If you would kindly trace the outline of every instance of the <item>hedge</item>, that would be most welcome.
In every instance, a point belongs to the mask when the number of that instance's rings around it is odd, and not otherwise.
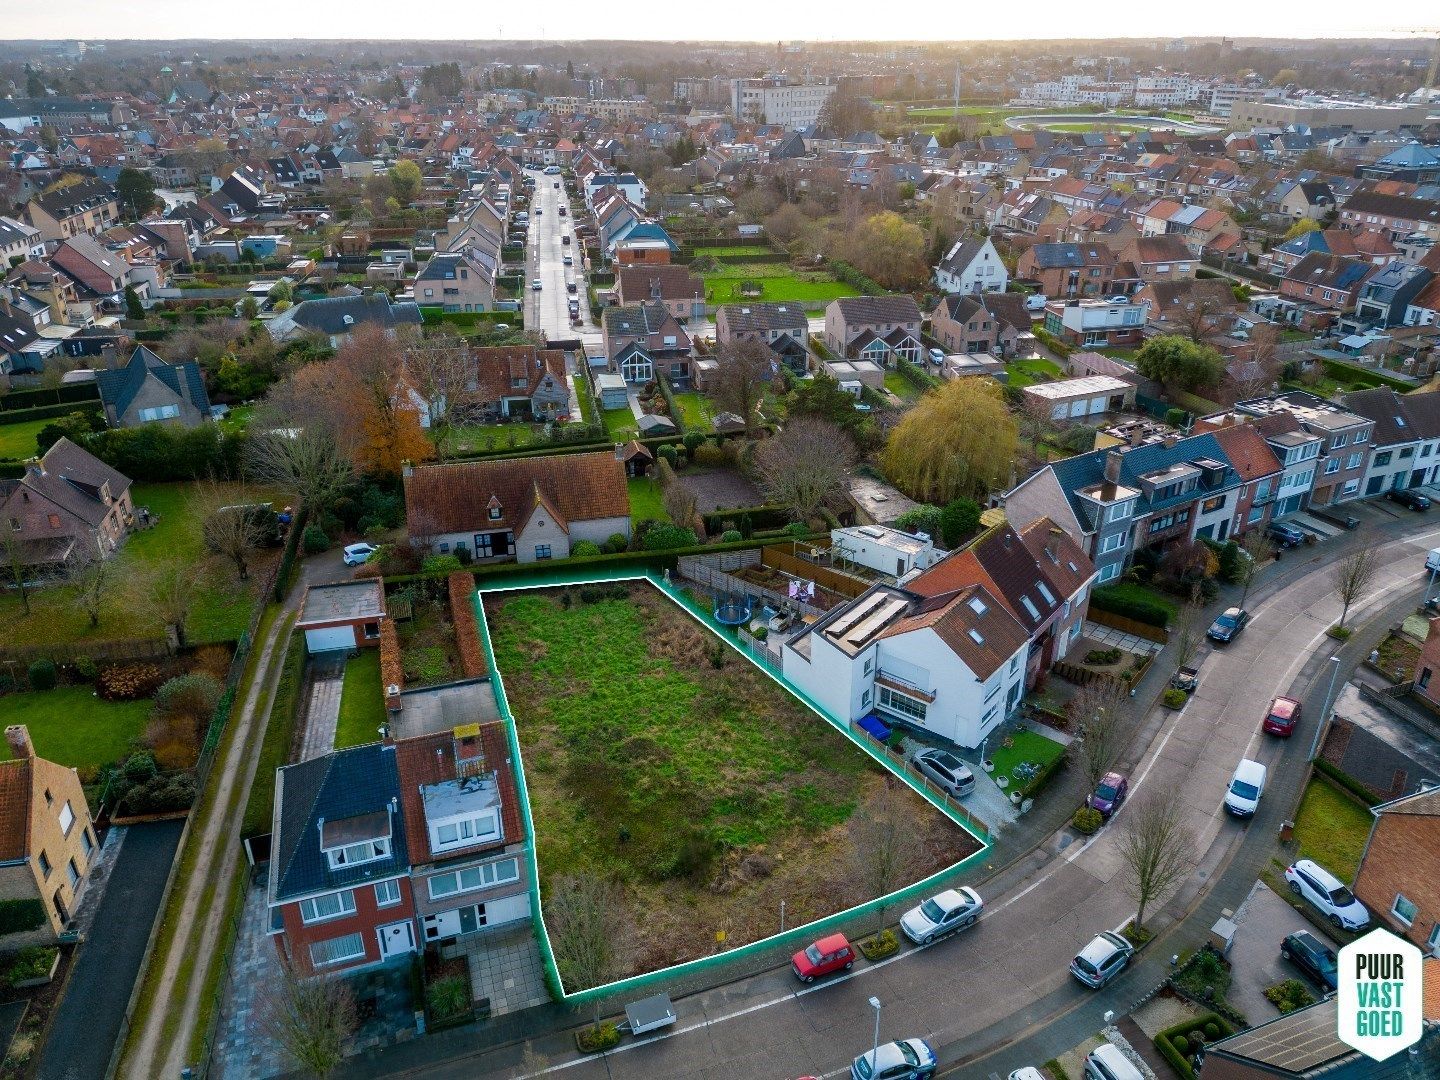
[[[896,369],[903,379],[922,392],[940,386],[943,380],[933,376],[924,371],[920,366],[902,358],[897,358]]]
[[[19,899],[0,900],[0,935],[30,931],[44,924],[47,918],[44,903],[38,899]]]
[[[46,406],[89,401],[99,403],[99,393],[97,385],[93,382],[67,385],[48,389],[14,390],[0,397],[0,412],[8,412],[26,410]]]
[[[868,295],[882,295],[889,292],[872,279],[850,264],[842,261],[832,261],[828,268],[834,275],[836,279],[853,287]]]
[[[683,436],[686,432],[683,415],[676,405],[668,376],[661,374],[656,380],[660,391],[667,405],[669,419],[674,423],[678,432]]]
[[[720,529],[725,522],[733,522],[737,528],[741,516],[749,516],[753,530],[782,529],[793,520],[789,508],[778,504],[768,504],[755,506],[716,510],[701,515],[707,531],[712,533]]]
[[[1219,1032],[1218,1038],[1223,1038],[1233,1034],[1233,1027],[1226,1019],[1217,1013],[1211,1012],[1190,1019],[1159,1032],[1153,1040],[1158,1051],[1183,1080],[1195,1080],[1197,1075],[1186,1057],[1176,1050],[1172,1040],[1178,1037],[1186,1037],[1198,1030],[1202,1032],[1207,1025],[1214,1024]],[[1205,1039],[1206,1043],[1216,1041],[1207,1035]]]
[[[447,312],[434,307],[425,307],[421,309],[423,323],[431,325],[443,323],[464,327],[473,327],[482,322],[506,322],[513,325],[521,321],[523,313],[519,311]]]
[[[1326,358],[1321,361],[1324,372],[1342,383],[1371,388],[1383,386],[1393,389],[1400,393],[1408,393],[1415,389],[1415,384],[1392,377],[1376,370]]]
[[[100,406],[99,399],[93,398],[81,402],[63,403],[10,411],[0,411],[0,425],[17,424],[36,420],[55,419],[69,415],[75,412],[98,411]]]
[[[1105,611],[1163,629],[1167,626],[1170,618],[1170,611],[1159,602],[1149,601],[1122,594],[1117,595],[1112,586],[1098,586],[1093,589],[1090,604],[1093,609]]]
[[[1383,801],[1361,783],[1324,758],[1318,757],[1312,762],[1313,769],[1363,802],[1366,806],[1373,807]]]

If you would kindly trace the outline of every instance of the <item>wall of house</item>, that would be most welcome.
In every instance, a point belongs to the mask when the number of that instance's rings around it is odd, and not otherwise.
[[[549,546],[549,559],[561,559],[569,557],[572,539],[570,533],[550,516],[547,511],[537,508],[526,523],[523,531],[516,536],[515,545],[516,550],[515,559],[522,564],[545,560],[537,552],[538,547]]]
[[[512,845],[500,853],[492,851],[474,858],[449,861],[442,866],[429,866],[416,870],[412,875],[417,940],[422,946],[445,935],[439,932],[426,935],[426,916],[441,916],[479,905],[487,905],[485,928],[519,920],[529,915],[529,869],[522,845]],[[430,899],[428,880],[432,877],[483,864],[512,860],[519,875],[516,880],[492,887],[451,894],[435,900]],[[444,925],[433,928],[437,931],[447,929]]]
[[[782,648],[782,674],[831,717],[846,721],[862,716],[870,711],[868,703],[861,704],[867,680],[863,673],[864,659],[869,659],[874,667],[874,648],[852,660],[818,633],[810,633],[810,662],[789,647]]]
[[[985,683],[977,682],[975,676],[932,629],[927,628],[881,641],[877,668],[912,682],[905,672],[907,666],[928,673],[936,699],[928,705],[925,720],[909,719],[911,723],[960,747],[975,748],[1007,715],[1007,699],[1024,678],[1028,641]]]
[[[570,540],[572,544],[580,540],[587,540],[602,545],[613,535],[617,533],[624,535],[628,539],[631,535],[631,519],[628,515],[607,518],[572,521],[570,525]]]
[[[1192,517],[1192,538],[1197,537],[1220,541],[1231,539],[1234,526],[1234,513],[1238,495],[1237,489],[1210,496],[1200,501]],[[1209,510],[1204,509],[1214,501],[1215,505]]]
[[[1394,813],[1381,815],[1374,826],[1354,886],[1354,892],[1376,918],[1394,932],[1423,947],[1440,918],[1440,828],[1435,817]],[[1407,928],[1392,912],[1397,893],[1402,894],[1419,908],[1413,921]]]
[[[414,920],[414,908],[409,878],[399,877],[400,903],[382,907],[377,904],[374,882],[352,887],[356,911],[351,915],[306,925],[302,921],[298,902],[286,903],[281,907],[283,922],[283,946],[287,955],[304,975],[350,970],[381,962],[380,945],[377,930],[381,926],[397,922]],[[365,955],[352,960],[316,968],[312,963],[310,945],[359,933],[365,948]]]

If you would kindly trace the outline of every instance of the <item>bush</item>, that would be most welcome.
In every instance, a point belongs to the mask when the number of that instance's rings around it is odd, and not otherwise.
[[[1084,658],[1084,663],[1090,665],[1104,666],[1116,664],[1120,661],[1124,652],[1116,646],[1109,649],[1094,649],[1087,652]]]
[[[72,664],[73,671],[76,678],[85,682],[94,682],[98,674],[98,668],[93,658],[83,655],[76,658]]]
[[[45,923],[47,918],[44,902],[38,899],[9,899],[0,901],[0,935],[29,931],[37,928]]]
[[[331,542],[329,537],[319,525],[309,525],[304,529],[302,537],[302,547],[305,554],[310,555],[320,554],[329,549]]]
[[[1091,608],[1108,612],[1161,628],[1167,627],[1170,618],[1170,610],[1161,602],[1131,595],[1127,592],[1117,592],[1113,586],[1097,586],[1092,590]]]
[[[1264,996],[1284,1014],[1314,1004],[1315,998],[1304,984],[1296,979],[1288,979],[1265,989]]]
[[[657,551],[694,546],[699,541],[693,529],[683,528],[672,524],[658,523],[647,532],[644,541],[644,550],[649,551]]]
[[[693,455],[697,449],[705,443],[706,437],[703,433],[697,432],[688,432],[682,437],[682,442],[687,452]]]
[[[1184,409],[1171,407],[1167,410],[1164,417],[1164,422],[1171,427],[1182,428],[1185,426],[1187,415],[1188,415]]]
[[[785,533],[796,539],[803,539],[809,536],[810,530],[807,524],[800,522],[795,522],[785,527]]]
[[[1195,1080],[1196,1074],[1190,1060],[1190,1056],[1203,1049],[1204,1043],[1232,1033],[1233,1029],[1221,1016],[1214,1012],[1191,1019],[1157,1033],[1153,1040],[1157,1049],[1182,1080]]]
[[[1339,641],[1343,641],[1347,640],[1351,637],[1353,632],[1351,628],[1338,625],[1333,625],[1327,629],[1326,633],[1331,638]]]
[[[611,1049],[619,1044],[621,1036],[615,1025],[609,1022],[605,1022],[592,1027],[587,1027],[576,1032],[575,1039],[577,1047],[582,1053],[597,1053]]]
[[[959,498],[946,505],[940,514],[940,523],[943,542],[947,548],[953,548],[979,528],[981,509],[975,501],[965,498]]]
[[[1185,706],[1187,699],[1187,695],[1183,690],[1171,687],[1166,689],[1162,695],[1162,702],[1164,706],[1172,710],[1179,710]]]
[[[859,943],[858,948],[868,961],[877,961],[896,952],[899,947],[899,941],[893,930],[887,928],[874,936]]]
[[[1072,826],[1083,835],[1093,835],[1103,824],[1103,817],[1099,811],[1087,806],[1077,810],[1072,819]]]
[[[741,541],[745,538],[738,529],[729,529],[722,533],[719,541],[728,543]]]
[[[472,1008],[469,980],[459,974],[438,979],[428,985],[425,990],[425,1007],[433,1022],[442,1022],[464,1014]]]
[[[1190,1048],[1186,1036],[1179,1035],[1170,1040],[1176,1051],[1183,1056],[1188,1053]]]
[[[1204,1023],[1203,1030],[1207,1040],[1212,1041],[1218,1039],[1221,1033],[1219,1026],[1214,1020]]]
[[[47,691],[52,689],[56,686],[57,680],[56,668],[54,662],[48,659],[37,659],[30,664],[28,670],[28,680],[31,690],[38,691]]]
[[[101,671],[97,679],[97,692],[102,699],[114,701],[140,700],[151,697],[160,685],[162,678],[160,670],[153,664],[124,664],[110,667]]]
[[[676,466],[679,455],[676,446],[669,444],[660,446],[657,452],[660,459],[669,464],[672,468]]]
[[[5,983],[12,986],[17,983],[34,979],[48,978],[58,953],[57,948],[33,945],[20,950],[15,961],[6,973],[4,979]]]
[[[911,532],[923,532],[932,537],[941,535],[941,508],[930,505],[921,505],[897,518],[895,524],[897,528]]]
[[[596,543],[586,540],[580,540],[572,544],[570,551],[571,556],[581,557],[594,556],[601,554],[601,549]]]

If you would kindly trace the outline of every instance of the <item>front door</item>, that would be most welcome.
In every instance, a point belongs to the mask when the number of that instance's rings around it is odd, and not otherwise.
[[[413,924],[408,920],[378,927],[377,933],[379,938],[381,959],[385,960],[397,955],[413,952],[415,946]]]

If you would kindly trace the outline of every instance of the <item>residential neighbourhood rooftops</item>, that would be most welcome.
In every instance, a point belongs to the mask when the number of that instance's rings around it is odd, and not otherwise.
[[[514,778],[514,764],[510,756],[502,723],[491,722],[402,740],[397,746],[402,808],[408,820],[417,824],[409,832],[409,860],[417,866],[437,861],[437,855],[431,851],[424,822],[450,816],[445,804],[449,784],[468,806],[478,801],[499,809],[501,830],[498,839],[477,839],[477,844],[457,846],[444,852],[444,857],[522,841],[524,836]],[[459,790],[468,778],[484,781],[469,796]]]

